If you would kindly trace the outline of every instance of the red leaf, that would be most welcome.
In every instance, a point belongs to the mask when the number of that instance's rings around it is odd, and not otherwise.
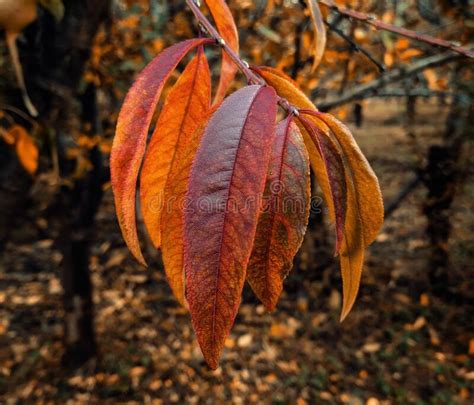
[[[313,122],[313,117],[309,116],[304,117],[301,115],[299,119],[311,137],[320,154],[325,165],[331,196],[331,200],[334,207],[335,216],[336,238],[336,253],[339,253],[344,236],[344,231],[347,203],[347,188],[345,176],[345,172],[343,159],[336,143]]]
[[[140,263],[146,265],[139,244],[136,225],[136,185],[139,171],[145,153],[148,130],[158,101],[165,82],[182,58],[193,48],[208,43],[212,43],[212,39],[192,39],[180,43],[168,48],[158,55],[140,74],[132,87],[129,91],[122,107],[118,120],[116,133],[113,144],[110,163],[112,187],[114,192],[117,215],[124,239],[132,253]]]
[[[302,244],[308,221],[311,195],[309,165],[309,158],[300,132],[297,126],[291,122],[293,117],[291,116],[277,126],[276,137],[273,147],[267,179],[262,212],[260,214],[254,245],[248,268],[247,279],[253,290],[268,310],[274,310],[281,294],[283,286],[283,281],[291,269],[294,257]]]
[[[193,58],[169,93],[159,118],[146,155],[141,174],[140,186],[141,208],[146,228],[156,248],[160,247],[161,235],[161,217],[163,210],[168,202],[164,200],[164,191],[167,184],[172,167],[177,163],[175,158],[178,145],[187,143],[189,139],[197,128],[210,107],[211,97],[211,81],[210,72],[206,57],[201,47],[197,55]]]
[[[239,42],[238,31],[232,14],[225,0],[206,0],[206,3],[215,21],[218,31],[228,46],[238,54],[239,52]],[[221,72],[218,86],[214,100],[214,104],[221,102],[224,98],[235,76],[238,69],[236,65],[225,51],[222,49],[222,59]]]
[[[194,162],[190,176],[185,217],[185,252],[184,257],[186,280],[186,294],[195,331],[205,358],[211,368],[217,368],[220,355],[238,310],[247,267],[253,244],[274,134],[277,106],[277,96],[272,87],[247,86],[227,98],[213,116],[206,129]]]

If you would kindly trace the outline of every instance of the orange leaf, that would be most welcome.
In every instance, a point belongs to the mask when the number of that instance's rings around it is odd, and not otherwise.
[[[347,317],[355,302],[359,289],[365,254],[363,239],[362,222],[360,215],[360,207],[357,200],[358,192],[354,186],[350,181],[350,174],[346,171],[346,177],[348,186],[346,219],[344,233],[344,239],[340,255],[340,263],[343,287],[343,304],[340,318],[341,322]]]
[[[224,0],[205,0],[214,19],[218,30],[220,34],[228,46],[238,54],[239,52],[239,41],[238,32],[232,13]],[[222,49],[222,59],[221,72],[218,86],[214,100],[214,104],[221,102],[224,98],[235,76],[238,69],[236,65],[225,51]]]
[[[141,207],[144,221],[151,239],[156,248],[160,247],[161,231],[161,215],[166,202],[164,198],[164,192],[172,167],[176,162],[176,151],[180,143],[186,143],[198,126],[210,107],[211,97],[211,80],[209,67],[204,51],[200,47],[198,53],[188,65],[179,79],[168,94],[147,151],[141,174],[140,187]]]
[[[112,186],[114,193],[117,215],[124,238],[130,250],[139,262],[146,266],[141,250],[138,239],[136,223],[136,186],[139,171],[145,152],[148,132],[154,111],[164,85],[171,73],[184,56],[192,49],[201,45],[212,42],[210,39],[192,39],[177,44],[165,50],[154,59],[139,75],[133,86],[129,91],[122,107],[118,120],[116,133],[112,148],[110,162]]]
[[[288,274],[292,267],[294,257],[302,244],[308,221],[311,195],[309,169],[309,158],[299,129],[292,121],[292,115],[278,125],[267,177],[263,204],[258,223],[253,249],[248,268],[247,280],[255,293],[268,310],[274,310],[283,288],[283,281]]]
[[[307,0],[308,6],[311,12],[311,18],[313,26],[315,38],[313,48],[313,64],[312,69],[314,72],[319,65],[323,57],[324,51],[325,51],[327,38],[326,34],[326,30],[320,8],[318,2],[315,0]]]
[[[162,227],[161,231],[162,247],[162,256],[168,281],[177,299],[184,307],[188,307],[185,297],[184,258],[184,212],[186,208],[186,197],[191,169],[198,147],[208,121],[215,110],[214,107],[205,117],[200,119],[201,123],[200,127],[192,133],[186,141],[182,141],[178,143],[175,155],[175,161],[170,170],[167,183],[164,192],[165,209],[162,212],[161,223],[167,225]]]
[[[32,137],[28,134],[24,128],[15,125],[16,137],[15,150],[20,162],[26,171],[32,175],[37,171],[39,154],[38,149]]]
[[[335,137],[340,145],[346,159],[346,166],[350,167],[352,181],[355,185],[357,204],[359,208],[362,225],[363,244],[366,248],[373,242],[380,231],[384,220],[384,209],[382,195],[377,177],[366,158],[360,149],[349,129],[341,122],[329,114],[320,113],[319,117],[330,129],[334,133]]]
[[[18,159],[23,167],[29,174],[33,175],[38,170],[39,151],[33,138],[28,133],[24,127],[18,125],[14,125],[1,134],[5,142],[10,145],[14,145]]]
[[[347,209],[344,230],[344,238],[340,256],[343,285],[343,306],[341,316],[341,321],[348,315],[356,299],[359,288],[364,259],[364,250],[375,238],[379,232],[383,222],[384,209],[378,179],[346,126],[329,114],[321,113],[312,113],[314,118],[322,120],[318,125],[322,124],[322,128],[328,128],[344,154],[345,162],[345,173],[347,188]]]
[[[277,107],[277,97],[273,88],[253,85],[243,88],[226,99],[211,119],[205,131],[192,167],[187,195],[187,207],[185,211],[185,252],[184,257],[186,280],[186,294],[195,331],[205,359],[211,368],[217,368],[220,355],[237,313],[257,225],[261,200],[264,189],[272,142],[274,138]]]

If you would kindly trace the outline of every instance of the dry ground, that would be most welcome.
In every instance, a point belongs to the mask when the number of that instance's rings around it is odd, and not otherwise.
[[[191,329],[189,316],[174,302],[161,270],[144,270],[131,259],[119,234],[109,190],[98,218],[98,230],[93,249],[92,267],[96,309],[96,325],[101,356],[98,362],[66,374],[59,365],[61,354],[61,292],[58,269],[62,257],[50,240],[31,241],[19,231],[0,261],[0,403],[46,402],[69,403],[264,403],[437,404],[472,403],[474,372],[472,353],[474,349],[472,269],[474,256],[473,235],[474,182],[471,175],[456,201],[453,214],[454,232],[451,244],[451,265],[449,271],[454,298],[448,302],[435,298],[426,287],[426,241],[423,233],[425,224],[419,208],[425,192],[421,187],[388,219],[378,240],[369,250],[362,288],[355,309],[342,325],[338,321],[340,307],[339,278],[326,276],[337,271],[335,267],[327,269],[323,277],[312,275],[310,270],[293,272],[287,281],[288,287],[275,314],[266,314],[248,290],[219,369],[212,373],[205,366]],[[390,200],[411,177],[417,159],[414,146],[403,130],[404,106],[398,102],[376,101],[367,108],[363,127],[355,130],[356,136],[379,176],[386,201]],[[416,129],[422,148],[435,141],[443,129],[446,108],[432,102],[420,105]]]

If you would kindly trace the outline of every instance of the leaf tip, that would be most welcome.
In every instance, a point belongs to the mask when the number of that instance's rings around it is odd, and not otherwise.
[[[351,311],[354,305],[356,296],[353,297],[353,298],[349,300],[343,299],[343,307],[341,311],[340,320],[341,323],[345,320]]]
[[[205,348],[201,346],[202,353],[205,361],[210,370],[214,370],[213,371],[218,369],[219,365],[220,355],[221,357],[221,351],[219,350],[205,350]]]
[[[348,310],[343,309],[341,312],[340,318],[339,321],[340,323],[344,322],[344,321],[347,317],[350,312],[350,309]]]

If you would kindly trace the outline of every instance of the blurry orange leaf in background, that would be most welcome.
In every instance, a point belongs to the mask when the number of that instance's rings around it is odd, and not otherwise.
[[[8,145],[14,145],[16,153],[21,164],[28,173],[33,174],[37,171],[39,154],[38,149],[33,139],[22,126],[14,125],[4,132],[0,133],[3,139]]]

